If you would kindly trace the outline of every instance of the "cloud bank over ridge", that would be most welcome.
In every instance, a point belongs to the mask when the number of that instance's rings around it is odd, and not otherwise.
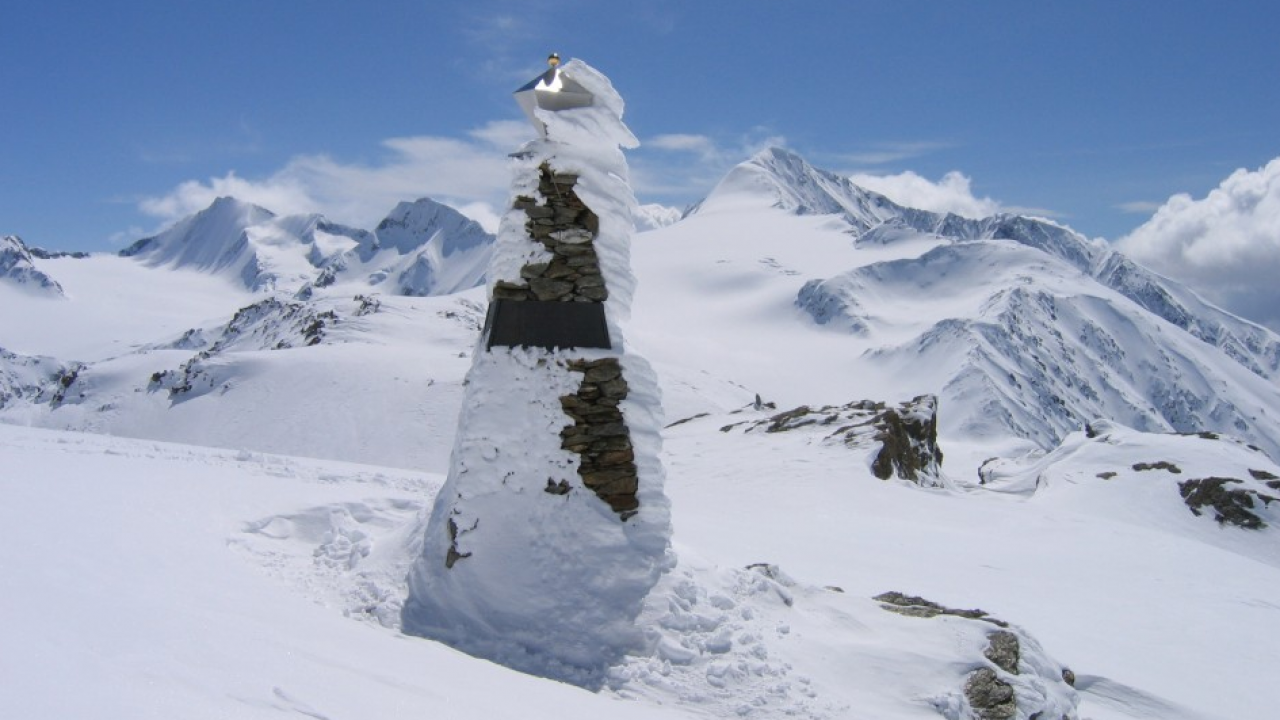
[[[1280,331],[1280,258],[1280,157],[1255,170],[1238,169],[1201,200],[1184,193],[1171,196],[1148,221],[1117,242],[1118,248],[1138,261],[1174,279],[1180,280],[1229,310]]]
[[[379,162],[371,164],[345,163],[321,154],[297,156],[265,179],[246,179],[232,171],[220,177],[183,182],[165,194],[143,199],[138,205],[143,212],[164,222],[171,222],[201,210],[219,196],[232,196],[267,208],[279,214],[321,213],[335,221],[359,227],[372,227],[400,202],[427,196],[455,207],[493,232],[499,216],[495,209],[504,205],[510,182],[507,154],[533,136],[532,130],[522,121],[496,121],[471,131],[466,139],[425,136],[390,138],[381,144],[388,152]]]

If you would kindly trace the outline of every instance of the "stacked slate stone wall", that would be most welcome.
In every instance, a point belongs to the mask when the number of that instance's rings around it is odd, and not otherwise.
[[[583,374],[583,379],[576,394],[560,397],[564,412],[575,422],[561,431],[562,448],[580,455],[579,473],[585,486],[593,491],[625,520],[635,514],[640,504],[636,496],[638,485],[638,473],[630,434],[618,404],[627,397],[628,387],[619,362],[615,357],[596,360],[579,360],[568,363],[569,370]],[[549,484],[548,491],[555,492]]]
[[[573,192],[578,176],[554,171],[546,162],[540,166],[539,191],[546,203],[526,196],[518,196],[513,206],[529,216],[525,226],[529,239],[542,245],[552,256],[549,261],[526,264],[520,271],[521,282],[497,281],[492,294],[495,300],[546,302],[604,302],[609,296],[593,243],[599,231],[599,217]],[[584,485],[605,502],[625,521],[638,511],[638,474],[630,433],[619,405],[627,397],[628,389],[618,358],[568,361],[566,369],[583,375],[576,393],[560,397],[562,408],[572,423],[561,431],[562,448],[579,455],[579,473]],[[572,491],[567,484],[548,481],[547,493],[559,495]]]
[[[534,241],[542,244],[553,256],[549,262],[527,264],[521,270],[521,282],[497,281],[493,291],[494,299],[519,300],[604,302],[608,295],[593,242],[599,230],[599,217],[586,206],[573,190],[578,180],[576,175],[556,172],[544,162],[540,167],[539,193],[546,199],[546,204],[539,204],[536,199],[525,196],[517,197],[513,207],[523,210],[529,218],[526,224],[527,235]]]

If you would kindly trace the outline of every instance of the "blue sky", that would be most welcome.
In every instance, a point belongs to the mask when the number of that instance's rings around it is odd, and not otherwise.
[[[732,165],[769,143],[785,144],[822,168],[864,176],[914,173],[941,186],[994,207],[1047,214],[1091,236],[1120,237],[1138,226],[1175,192],[1201,198],[1238,168],[1258,169],[1280,154],[1279,7],[1271,2],[947,2],[573,1],[471,2],[288,0],[64,2],[9,2],[0,12],[0,231],[55,250],[116,250],[224,192],[237,192],[275,211],[319,210],[340,221],[371,226],[398,201],[430,194],[485,218],[506,200],[505,156],[527,132],[510,92],[541,69],[548,50],[583,59],[609,76],[628,103],[626,121],[644,145],[630,155],[639,200],[680,206],[696,200]]]

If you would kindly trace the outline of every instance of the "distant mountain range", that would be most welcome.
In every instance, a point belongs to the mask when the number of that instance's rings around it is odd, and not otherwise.
[[[663,275],[689,274],[693,282],[710,279],[717,268],[698,269],[687,255],[692,242],[730,258],[768,248],[777,258],[793,252],[797,263],[806,262],[807,249],[786,239],[757,238],[749,248],[743,242],[739,208],[768,208],[776,215],[822,221],[848,241],[838,256],[795,279],[791,303],[801,314],[792,320],[844,335],[852,363],[883,375],[897,370],[914,378],[896,395],[936,394],[941,400],[942,430],[967,436],[1012,436],[1047,449],[1090,420],[1104,417],[1144,431],[1229,432],[1280,457],[1280,337],[1208,303],[1180,284],[1154,274],[1107,246],[1048,220],[1012,215],[973,219],[903,207],[840,176],[815,168],[796,154],[774,147],[733,168],[706,199],[685,214],[652,206],[642,213],[646,227],[664,226],[639,237],[637,245],[658,246],[677,229],[696,223],[700,237],[665,257]],[[449,296],[482,284],[494,239],[478,225],[445,205],[426,199],[401,204],[372,231],[341,226],[319,215],[283,216],[232,198],[219,198],[210,207],[120,253],[150,268],[193,271],[226,279],[254,294],[286,294],[295,305],[330,286],[350,295]],[[0,281],[46,298],[64,295],[52,262],[93,263],[93,257],[41,259],[12,236],[0,245]],[[31,358],[2,365],[12,398],[51,398],[52,390],[30,388]],[[321,311],[282,305],[261,311],[291,323]],[[86,360],[41,356],[40,366]],[[702,303],[706,290],[696,290],[689,303]],[[656,286],[669,281],[640,277]],[[176,339],[154,338],[160,346]]]
[[[251,290],[297,290],[309,285],[325,285],[347,278],[363,279],[372,289],[393,294],[417,296],[447,294],[473,287],[482,281],[494,238],[473,221],[449,207],[426,198],[400,204],[371,232],[336,224],[317,214],[279,217],[264,208],[223,196],[208,208],[175,224],[161,234],[139,240],[121,253],[157,267],[190,268],[234,278]]]
[[[1192,432],[1209,429],[1239,435],[1280,457],[1280,337],[1208,303],[1182,285],[1152,273],[1106,245],[1047,220],[1011,215],[972,219],[903,207],[842,177],[814,168],[794,153],[771,148],[732,170],[704,205],[715,204],[719,195],[753,194],[772,199],[775,206],[793,214],[841,217],[858,247],[885,247],[932,241],[935,245],[921,254],[868,264],[804,283],[795,301],[815,322],[867,339],[869,361],[899,367],[945,368],[938,391],[950,412],[949,427],[978,434],[1009,433],[1048,448],[1092,418],[1110,418],[1142,430]],[[904,324],[900,308],[915,305],[918,328],[889,342],[876,342]]]

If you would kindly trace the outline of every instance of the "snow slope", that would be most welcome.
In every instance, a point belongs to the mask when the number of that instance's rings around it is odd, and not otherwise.
[[[404,528],[441,480],[431,474],[0,425],[0,484],[7,499],[0,507],[5,536],[0,557],[7,579],[0,610],[17,621],[0,624],[0,713],[10,718],[280,718],[525,717],[540,718],[677,717],[661,708],[619,702],[478,661],[435,643],[411,640],[375,622],[359,622],[389,592],[397,560],[396,544],[409,541]],[[390,527],[397,532],[379,533],[376,548],[365,536]],[[308,545],[303,556],[292,553],[294,542]]]

